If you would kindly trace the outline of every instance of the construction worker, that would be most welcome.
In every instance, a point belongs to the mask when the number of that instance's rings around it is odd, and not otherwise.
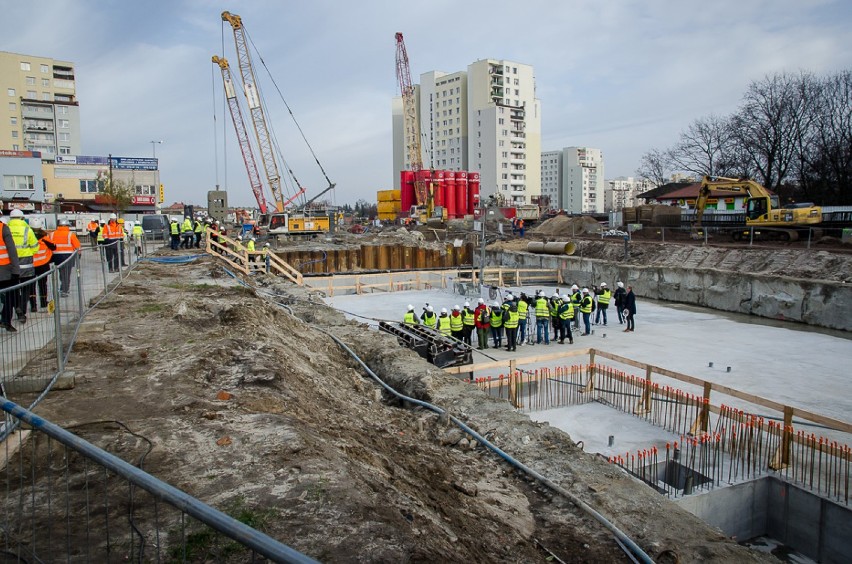
[[[171,218],[169,227],[170,239],[170,248],[173,250],[178,250],[180,242],[180,226],[175,218]]]
[[[15,306],[15,291],[3,291],[17,284],[20,277],[20,270],[16,244],[10,229],[5,222],[7,218],[3,216],[3,222],[0,222],[0,301],[2,301],[2,310],[0,310],[0,327],[10,332],[18,332],[11,322],[12,313]]]
[[[189,249],[193,248],[194,230],[194,226],[192,220],[189,216],[185,216],[184,220],[180,227],[181,239],[180,248]]]
[[[255,244],[256,240],[254,237],[250,237],[246,245],[246,250],[248,257],[249,262],[255,262],[256,258],[255,251]]]
[[[580,310],[585,328],[585,332],[580,335],[586,336],[590,335],[590,327],[591,325],[590,320],[593,301],[588,288],[583,288],[582,292],[582,296],[580,304]]]
[[[605,282],[602,282],[599,289],[597,291],[597,310],[595,320],[595,324],[600,324],[601,315],[603,318],[603,325],[607,326],[607,310],[611,300],[612,294]]]
[[[135,252],[135,256],[139,257],[142,253],[142,245],[144,237],[144,230],[142,227],[141,222],[136,222],[133,226],[131,235]]]
[[[100,226],[97,220],[93,219],[88,222],[87,229],[90,240],[90,245],[93,249],[97,244],[97,239],[98,233]]]
[[[474,309],[472,309],[469,302],[465,302],[462,312],[463,328],[462,339],[466,344],[471,345],[471,338],[472,334],[475,329],[475,314]]]
[[[561,304],[559,310],[559,316],[561,323],[559,337],[559,343],[563,345],[567,334],[569,340],[569,344],[573,344],[573,337],[571,329],[571,325],[574,315],[574,309],[572,301],[566,293],[562,297]]]
[[[582,300],[582,294],[578,285],[574,284],[572,287],[572,293],[571,297],[575,311],[578,311]],[[574,318],[574,329],[579,330],[580,315],[577,313]]]
[[[50,271],[50,265],[53,251],[56,247],[52,242],[48,240],[48,233],[42,228],[43,222],[40,220],[31,220],[31,227],[38,240],[38,248],[33,256],[33,260],[35,279],[35,284],[31,287],[29,298],[30,308],[33,313],[37,312],[39,308],[48,308],[48,281],[47,276],[42,276]]]
[[[421,320],[424,326],[429,327],[427,328],[435,329],[437,325],[438,317],[434,312],[434,308],[427,303],[421,316]]]
[[[525,293],[521,292],[520,296],[517,302],[517,308],[519,319],[519,326],[517,344],[522,347],[526,339],[527,331],[527,317],[529,309],[529,304],[528,299]]]
[[[419,321],[414,311],[414,305],[408,305],[407,311],[404,315],[403,322],[406,325],[419,325]]]
[[[125,228],[125,220],[122,218],[118,218],[117,223],[121,230],[121,236],[119,240],[118,250],[120,261],[122,268],[127,266],[125,258],[125,244],[128,234]]]
[[[623,311],[625,304],[626,291],[624,288],[624,283],[618,280],[617,284],[617,288],[614,293],[614,303],[620,324],[624,324],[624,316]]]
[[[458,340],[462,340],[464,324],[463,323],[463,319],[461,313],[461,308],[459,305],[455,305],[451,314],[450,315],[450,322],[452,337]]]
[[[518,231],[521,238],[523,238],[525,233],[525,228],[524,219],[520,218],[517,225]]]
[[[561,298],[557,289],[548,301],[548,307],[554,336],[554,340],[556,340],[561,325],[561,321],[559,317],[559,308],[561,305]]]
[[[33,257],[39,248],[38,239],[33,231],[24,219],[24,215],[21,210],[15,209],[10,212],[10,218],[8,222],[8,227],[11,233],[17,250],[20,278],[19,283],[25,283],[34,277],[34,270]],[[28,285],[16,290],[13,301],[18,320],[24,324],[27,320],[26,314],[30,290]]]
[[[109,272],[113,273],[118,272],[120,268],[119,255],[119,245],[124,235],[123,228],[119,225],[117,215],[115,213],[110,214],[108,222],[101,228],[104,245],[105,258],[108,265]]]
[[[491,333],[493,346],[496,348],[502,348],[503,328],[503,323],[504,311],[499,301],[495,301],[491,309],[490,324]]]
[[[96,241],[98,247],[101,248],[101,254],[103,251],[103,246],[105,245],[104,232],[104,228],[106,225],[106,221],[101,221],[97,232]]]
[[[508,308],[504,313],[504,326],[507,338],[507,351],[516,351],[517,343],[517,338],[519,319],[519,315],[517,305],[514,301],[510,301]]]
[[[490,330],[490,310],[482,298],[478,298],[478,304],[474,311],[475,320],[475,324],[478,340],[478,350],[488,349],[488,334]]]
[[[48,235],[46,239],[50,241],[55,247],[53,252],[52,261],[59,270],[60,286],[60,296],[65,297],[69,296],[70,282],[70,275],[75,263],[74,257],[74,253],[80,250],[81,245],[75,233],[70,230],[70,223],[66,218],[59,221],[56,231]],[[141,231],[141,225],[137,224],[134,228],[138,227]]]
[[[448,337],[452,334],[451,327],[451,322],[446,308],[442,308],[440,315],[438,318],[437,325],[439,333],[444,336]]]
[[[194,248],[200,248],[201,239],[205,229],[205,225],[201,217],[198,217],[194,224]]]
[[[539,291],[538,295],[535,302],[536,328],[536,343],[548,345],[550,344],[549,335],[549,329],[550,315],[548,305],[548,301],[544,295],[544,291]]]

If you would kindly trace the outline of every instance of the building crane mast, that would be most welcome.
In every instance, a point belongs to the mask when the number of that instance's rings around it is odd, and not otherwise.
[[[404,141],[408,152],[409,166],[415,174],[415,197],[418,205],[426,204],[432,199],[427,197],[427,188],[419,173],[423,168],[420,137],[420,130],[417,118],[415,92],[411,80],[409,61],[402,33],[398,31],[395,35],[396,41],[396,72],[400,88],[403,105],[405,137]]]
[[[225,93],[239,144],[252,189],[262,215],[267,213],[267,203],[263,191],[263,186],[249,139],[247,131],[232,79],[227,59],[213,55],[212,62],[220,67],[223,80]]]
[[[221,13],[222,20],[230,24],[233,30],[240,71],[244,87],[244,91],[251,116],[265,172],[275,203],[278,212],[283,212],[285,207],[305,191],[300,185],[297,194],[285,201],[281,189],[281,180],[274,154],[271,140],[260,97],[242,22],[240,16],[225,11]]]

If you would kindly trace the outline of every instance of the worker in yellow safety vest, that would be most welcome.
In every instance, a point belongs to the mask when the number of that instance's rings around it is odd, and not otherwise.
[[[403,319],[403,323],[407,325],[419,325],[419,321],[416,314],[414,310],[414,305],[408,305],[407,311],[404,315]]]
[[[519,315],[517,305],[514,301],[510,301],[508,309],[504,314],[504,326],[507,338],[507,351],[516,351],[517,341],[517,335],[519,320]]]
[[[519,326],[517,344],[522,347],[527,337],[527,317],[529,306],[528,298],[524,292],[521,292],[520,296],[517,302],[517,308],[519,319]]]
[[[597,304],[598,306],[595,319],[595,324],[600,324],[601,316],[603,317],[603,325],[607,326],[607,312],[608,306],[611,300],[612,294],[605,282],[602,282],[599,289],[596,291],[597,297]]]
[[[585,332],[580,335],[586,336],[590,335],[590,320],[593,300],[589,292],[588,288],[583,288],[582,292],[582,296],[579,309],[582,315],[585,328]]]
[[[503,319],[505,311],[501,306],[500,301],[495,301],[491,309],[490,327],[493,345],[496,348],[502,348],[503,326]]]
[[[192,220],[189,216],[186,216],[180,228],[181,238],[180,248],[190,249],[193,245],[194,233],[194,228]]]
[[[446,308],[442,308],[437,324],[439,333],[442,335],[449,337],[452,334],[450,317]]]
[[[16,247],[20,273],[20,282],[24,282],[33,277],[35,273],[33,258],[39,247],[38,240],[34,232],[24,219],[24,213],[20,210],[16,209],[11,211],[8,226]],[[9,296],[14,305],[18,320],[23,324],[27,321],[26,314],[30,290],[28,285],[14,291],[15,296]]]
[[[459,305],[455,305],[451,314],[450,315],[450,322],[452,337],[459,340],[462,340],[464,327],[463,320],[461,313],[461,309]]]
[[[462,331],[462,341],[468,345],[471,345],[471,337],[475,327],[475,316],[474,309],[472,309],[469,302],[464,302],[462,313],[463,328]]]
[[[544,295],[544,291],[539,291],[535,301],[536,327],[536,344],[542,344],[542,342],[546,345],[550,345],[549,332],[549,321],[550,317],[547,298]]]
[[[420,318],[424,326],[435,329],[437,325],[438,316],[435,314],[433,306],[427,304]]]
[[[569,340],[569,344],[573,344],[573,337],[571,329],[571,326],[574,315],[574,309],[573,302],[566,293],[562,297],[562,303],[559,312],[559,316],[561,323],[559,337],[559,343],[563,345],[567,334]]]

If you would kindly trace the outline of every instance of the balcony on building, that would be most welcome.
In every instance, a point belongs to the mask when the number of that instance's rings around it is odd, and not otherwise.
[[[516,142],[521,143],[525,142],[525,133],[512,131],[510,137],[510,141],[514,143]]]
[[[25,118],[32,118],[53,119],[53,108],[52,104],[40,104],[32,102],[26,102],[21,105],[22,116]]]
[[[489,74],[502,76],[504,73],[503,65],[501,64],[492,64],[490,65],[489,66]]]
[[[521,121],[525,119],[525,110],[523,109],[514,108],[510,113],[510,119],[514,121]]]
[[[503,95],[503,91],[504,91],[502,87],[492,87],[491,90],[491,97],[494,98],[498,98],[502,99]]]
[[[29,118],[23,122],[23,128],[25,132],[37,132],[41,131],[54,132],[54,121],[50,118]]]
[[[53,77],[57,79],[65,80],[69,80],[73,81],[75,78],[74,73],[74,69],[71,67],[60,66],[54,65],[53,70]]]

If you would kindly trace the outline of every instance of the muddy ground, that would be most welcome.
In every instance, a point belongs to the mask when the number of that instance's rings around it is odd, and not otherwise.
[[[400,391],[443,407],[511,455],[579,497],[614,522],[657,561],[761,562],[772,557],[748,551],[600,458],[581,451],[565,433],[516,413],[506,402],[488,398],[476,388],[438,370],[388,336],[371,331],[321,303],[309,291],[275,279],[254,278],[248,282],[257,289],[242,287],[209,257],[187,264],[140,263],[127,280],[88,315],[67,368],[77,373],[74,389],[52,392],[36,412],[107,449],[124,430],[86,432],[86,422],[116,419],[154,444],[144,470],[220,509],[240,498],[248,507],[276,513],[263,529],[273,537],[318,560],[332,562],[549,562],[628,562],[611,533],[568,501],[518,472],[465,435],[447,419],[392,399],[328,335],[333,333],[357,353],[382,378]]]

